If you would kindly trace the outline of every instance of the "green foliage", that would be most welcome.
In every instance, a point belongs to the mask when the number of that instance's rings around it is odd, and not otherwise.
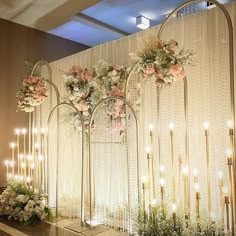
[[[168,208],[167,204],[164,205],[164,211],[162,206],[158,205],[149,209],[150,213],[149,214],[146,208],[145,212],[141,204],[138,209],[138,213],[135,219],[136,225],[136,230],[139,236],[169,236],[173,235],[178,236],[225,236],[224,230],[224,226],[218,222],[213,222],[209,216],[206,212],[201,213],[201,217],[197,220],[192,216],[190,216],[190,220],[186,220],[183,212],[179,211],[176,212],[176,220],[174,225],[174,217],[172,212]]]

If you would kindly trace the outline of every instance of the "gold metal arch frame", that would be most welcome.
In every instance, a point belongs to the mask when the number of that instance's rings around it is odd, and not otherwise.
[[[93,176],[92,170],[92,166],[91,147],[91,135],[92,123],[94,119],[94,117],[99,107],[105,102],[111,100],[119,100],[123,102],[131,111],[132,115],[134,116],[136,133],[136,152],[137,164],[136,168],[137,174],[137,183],[138,199],[138,203],[140,199],[140,179],[139,160],[139,150],[138,146],[139,142],[139,133],[138,120],[135,112],[132,106],[125,99],[118,97],[111,96],[113,97],[108,97],[101,100],[99,102],[94,108],[90,117],[89,126],[89,133],[88,137],[89,137],[88,141],[89,145],[88,149],[89,161],[89,199],[90,197],[89,202],[90,213],[89,211],[90,222],[92,222],[92,174]],[[128,224],[130,228],[131,226],[131,215],[129,214],[129,220]],[[131,207],[130,199],[128,199],[128,207],[130,211]],[[130,167],[128,165],[128,172]],[[128,163],[129,165],[129,161],[128,159]]]
[[[231,118],[234,124],[233,129],[233,134],[235,134],[235,128],[236,124],[235,115],[235,101],[234,78],[234,56],[233,33],[233,27],[231,18],[227,10],[224,5],[219,2],[215,0],[208,0],[210,1],[202,0],[186,0],[185,2],[174,9],[168,16],[162,24],[157,35],[157,37],[161,39],[162,33],[165,27],[172,17],[176,13],[181,9],[186,6],[192,3],[197,2],[209,2],[215,4],[222,12],[227,22],[228,29],[228,33],[229,39],[228,37],[229,49],[229,64],[230,86],[230,96]],[[189,135],[188,112],[188,92],[187,79],[184,79],[184,99],[185,121],[185,150],[187,159],[189,160]],[[236,171],[234,173],[234,177],[233,190],[234,188],[233,196],[233,200],[231,204],[234,204],[234,210],[232,214],[232,219],[236,219]],[[233,160],[233,167],[235,171],[236,169],[236,150],[234,147]],[[129,76],[126,82],[125,91],[126,98],[128,94],[128,83],[131,77]],[[158,140],[159,156],[160,154],[160,138],[159,133],[158,135]],[[160,128],[159,115],[160,115],[158,112],[158,133],[160,132]],[[233,224],[234,220],[232,220],[232,233],[234,233],[234,226]],[[236,139],[234,138],[233,144],[236,148]],[[130,72],[130,76],[132,74],[135,65],[134,65]],[[188,205],[190,206],[190,195],[189,193]],[[159,94],[158,97],[158,104],[159,102]]]
[[[228,28],[228,32],[229,54],[229,65],[230,87],[230,96],[231,118],[234,124],[233,129],[233,134],[235,134],[235,127],[236,123],[235,116],[235,101],[234,78],[234,56],[233,33],[233,27],[231,18],[228,11],[227,10],[224,5],[219,2],[215,0],[209,0],[208,2],[215,4],[222,12],[226,20]],[[184,82],[184,92],[185,114],[185,126],[186,152],[187,159],[189,160],[189,136],[188,113],[188,94],[187,79],[185,79]],[[166,25],[175,13],[176,13],[181,9],[191,3],[198,2],[206,2],[205,0],[187,0],[187,1],[180,5],[171,12],[166,19],[162,24],[157,35],[158,38],[161,38],[162,33]],[[233,209],[231,219],[232,217],[232,234],[234,234],[234,220],[236,217],[236,171],[234,171],[234,176],[233,187],[234,191],[232,193],[233,195],[231,205],[232,203]],[[236,156],[235,149],[234,147],[233,159],[233,169],[236,170],[236,162],[235,158]],[[234,146],[235,148],[236,146],[236,141],[234,137]],[[189,201],[190,203],[190,198]]]
[[[57,109],[63,106],[71,107],[79,116],[81,122],[82,132],[82,148],[81,153],[82,151],[81,166],[81,210],[80,208],[81,216],[81,224],[85,223],[84,222],[84,121],[83,116],[82,116],[80,111],[73,105],[68,103],[60,103],[54,107],[50,113],[47,123],[47,129],[48,129],[51,123],[52,117],[55,111],[56,113]],[[57,155],[56,166],[56,216],[58,216],[58,206],[59,198],[58,200],[59,194],[58,189],[59,182],[58,178],[59,172],[59,162],[58,155]],[[58,111],[57,113],[57,130],[59,128]],[[47,181],[48,181],[47,186],[49,189],[49,174],[48,172]],[[59,145],[59,139],[57,135],[57,148]],[[49,168],[49,159],[48,157],[47,160],[47,165]],[[50,133],[48,133],[48,140],[49,142],[49,137]],[[57,149],[57,154],[58,154],[58,147]],[[48,194],[50,193],[48,188]],[[48,152],[48,156],[49,158],[49,153]]]

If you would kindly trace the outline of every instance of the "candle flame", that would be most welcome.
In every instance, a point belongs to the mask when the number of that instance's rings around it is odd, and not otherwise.
[[[4,162],[7,167],[10,163],[9,160],[5,160]]]
[[[26,167],[26,163],[24,161],[22,164],[22,168],[25,168]]]
[[[221,179],[223,178],[223,172],[222,171],[218,171],[218,178]]]
[[[200,188],[200,187],[199,183],[195,183],[194,186],[196,192],[199,192]]]
[[[45,134],[46,130],[45,128],[41,128],[41,133],[44,134]]]
[[[142,176],[142,183],[147,183],[148,181],[148,180],[147,176]]]
[[[37,134],[38,133],[38,129],[36,128],[34,128],[33,131],[34,134]]]
[[[229,147],[226,151],[227,156],[229,159],[232,155],[232,151]]]
[[[153,131],[154,126],[152,125],[154,124],[150,124],[149,127],[150,131]]]
[[[222,188],[222,190],[225,196],[228,196],[228,188],[226,186]]]
[[[26,180],[29,184],[31,181],[31,177],[28,176],[26,179]]]
[[[160,178],[160,185],[163,187],[165,184],[165,179],[164,178]]]
[[[18,135],[20,134],[20,129],[18,128],[15,129],[15,134]]]
[[[208,122],[204,122],[204,127],[206,131],[209,127],[209,123]]]
[[[164,165],[160,165],[160,172],[162,172],[162,174],[165,170],[165,166]]]
[[[16,145],[13,141],[12,143],[11,141],[10,146],[13,150],[14,149]]]
[[[187,166],[183,166],[182,171],[184,176],[187,176],[188,174],[188,167]]]
[[[21,128],[21,132],[24,136],[25,133],[26,135],[27,129],[23,128],[22,130]]]
[[[35,164],[33,163],[31,163],[31,169],[34,169],[35,168]]]
[[[172,209],[173,213],[176,213],[177,207],[177,206],[174,202],[172,205]]]
[[[169,125],[169,128],[172,132],[174,128],[174,123],[171,122]]]
[[[23,154],[20,154],[18,158],[21,160],[23,160],[24,156]]]
[[[233,124],[232,120],[228,120],[227,123],[228,128],[231,129],[233,128]]]
[[[156,206],[157,205],[157,201],[158,200],[154,199],[152,201],[152,206]]]
[[[149,146],[147,146],[146,150],[149,155],[151,151],[151,147]]]
[[[194,177],[197,177],[198,175],[198,170],[199,169],[195,168],[194,167],[193,172]]]

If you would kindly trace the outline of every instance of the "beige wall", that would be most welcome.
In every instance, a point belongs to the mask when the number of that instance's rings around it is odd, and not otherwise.
[[[9,142],[14,140],[14,129],[17,127],[27,127],[28,121],[28,115],[22,112],[16,113],[16,105],[15,98],[16,92],[19,88],[21,79],[24,75],[25,69],[24,61],[27,60],[33,63],[41,59],[44,59],[50,62],[89,48],[87,46],[77,43],[30,28],[4,20],[0,19],[0,187],[5,181],[5,173],[4,160],[11,155],[9,147]]]

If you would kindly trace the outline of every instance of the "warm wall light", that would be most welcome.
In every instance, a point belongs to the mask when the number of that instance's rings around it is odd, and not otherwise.
[[[138,28],[145,29],[150,27],[150,20],[147,18],[143,16],[138,16],[136,19],[136,25]]]

